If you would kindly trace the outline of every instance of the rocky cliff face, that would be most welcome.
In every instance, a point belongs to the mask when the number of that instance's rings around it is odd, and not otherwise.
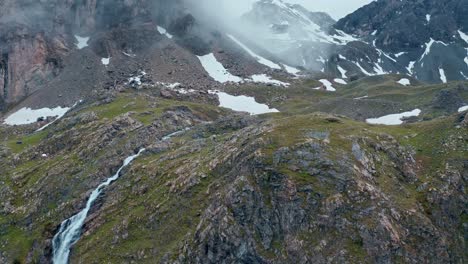
[[[45,87],[63,68],[63,60],[75,47],[75,35],[89,36],[102,34],[117,28],[137,28],[147,23],[169,23],[184,11],[180,6],[180,1],[143,1],[139,0],[131,1],[51,1],[1,1],[0,6],[1,11],[0,18],[0,52],[1,56],[0,65],[0,83],[1,91],[0,95],[2,103],[0,108],[4,109],[9,105],[19,102],[36,91]]]
[[[291,75],[261,63],[275,64],[277,57],[258,51],[254,44],[246,42],[250,52],[224,34],[202,24],[177,1],[124,0],[112,1],[0,1],[1,27],[0,79],[2,90],[0,104],[7,106],[24,99],[20,105],[65,103],[72,107],[62,118],[40,117],[25,125],[0,125],[0,263],[50,263],[53,237],[62,222],[80,211],[92,191],[117,170],[124,159],[143,147],[146,151],[122,172],[121,177],[106,188],[91,209],[78,242],[72,247],[70,263],[431,263],[466,263],[468,151],[468,81],[428,85],[405,75],[363,76],[384,72],[386,66],[399,72],[397,56],[370,39],[380,34],[358,33],[358,27],[337,29],[327,15],[309,12],[300,6],[264,0],[257,5],[259,14],[268,14],[257,23],[268,27],[270,35],[297,44],[284,36],[308,35],[298,54],[324,68],[319,81],[309,77]],[[209,64],[224,76],[232,73],[245,79],[253,74],[288,82],[287,87],[259,82],[219,83],[196,56],[209,54],[216,59]],[[212,91],[219,90],[239,105],[274,108],[282,112],[253,116],[219,107],[223,98]],[[401,126],[382,126],[363,123],[367,119],[416,109],[420,115],[400,119]],[[307,45],[321,45],[335,52],[328,58],[307,50]],[[90,38],[80,49],[75,35]],[[402,4],[396,1],[377,1],[389,3],[391,8]],[[323,91],[328,81],[335,91]],[[435,58],[428,54],[424,65]],[[13,22],[8,13],[18,14]],[[446,45],[434,42],[432,48]],[[178,131],[172,138],[163,138]]]
[[[375,1],[335,23],[329,17],[309,11],[299,5],[293,5],[280,1],[263,0],[256,3],[253,8],[245,17],[253,22],[254,26],[263,26],[263,32],[271,32],[264,37],[264,46],[272,49],[282,58],[291,64],[302,66],[310,70],[323,72],[334,76],[353,79],[367,76],[394,73],[406,74],[423,81],[434,83],[442,83],[452,80],[468,80],[468,40],[466,14],[468,8],[465,1],[457,0],[445,2],[437,1],[397,1],[389,0]]]
[[[353,35],[358,36],[370,45],[381,57],[383,70],[387,72],[397,72],[409,74],[421,80],[438,83],[448,80],[465,80],[468,76],[468,40],[467,36],[468,28],[468,21],[466,15],[468,8],[466,1],[461,0],[439,1],[401,1],[387,0],[385,1],[374,1],[337,22],[335,27]],[[379,60],[360,58],[364,61],[372,61],[377,64]],[[372,72],[371,68],[363,66],[367,71]],[[366,49],[359,49],[365,52]],[[347,60],[342,60],[344,64]]]

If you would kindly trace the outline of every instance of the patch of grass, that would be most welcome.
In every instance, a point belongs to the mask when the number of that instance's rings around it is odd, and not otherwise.
[[[7,145],[11,150],[11,151],[15,153],[19,153],[24,150],[38,144],[48,135],[48,131],[41,131],[28,135],[27,135],[23,137],[17,137],[8,141]],[[19,145],[18,142],[22,142]]]

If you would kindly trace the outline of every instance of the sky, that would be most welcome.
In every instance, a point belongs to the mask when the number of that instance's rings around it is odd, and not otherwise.
[[[285,0],[285,2],[301,4],[308,9],[312,11],[322,11],[326,12],[332,16],[333,18],[337,20],[341,18],[354,11],[360,7],[373,1],[374,0]],[[237,13],[242,13],[248,10],[252,3],[257,0],[235,0],[235,5],[231,8],[235,8]],[[232,3],[233,0],[227,0]]]

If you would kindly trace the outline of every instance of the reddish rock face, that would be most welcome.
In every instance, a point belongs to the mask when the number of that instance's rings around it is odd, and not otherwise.
[[[145,0],[86,0],[82,1],[74,0],[20,1],[12,0],[0,1],[0,111],[19,102],[36,91],[42,88],[57,75],[62,71],[62,61],[74,47],[74,35],[84,35],[89,36],[110,31],[117,27],[133,27],[156,20],[165,21],[165,16],[173,16],[172,12],[163,13],[158,10],[170,10],[167,6],[175,6],[179,1],[173,1],[161,0],[157,1]]]

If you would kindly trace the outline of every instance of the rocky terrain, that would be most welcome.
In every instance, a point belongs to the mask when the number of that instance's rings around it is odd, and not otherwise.
[[[394,73],[407,74],[425,82],[436,83],[445,83],[451,80],[468,80],[468,23],[465,15],[468,11],[468,6],[464,0],[443,1],[418,1],[414,0],[404,1],[385,0],[381,1],[374,1],[336,22],[326,14],[308,11],[301,6],[275,0],[263,0],[257,2],[249,13],[244,16],[251,26],[257,28],[252,34],[260,37],[259,42],[269,49],[275,50],[279,57],[284,59],[293,65],[299,65],[311,70],[324,72],[336,76],[352,79],[367,76]]]
[[[190,10],[194,2],[161,0],[99,1],[0,1],[0,83],[3,87],[0,102],[0,263],[52,263],[54,238],[63,222],[82,210],[94,189],[118,171],[126,158],[145,148],[97,198],[86,216],[79,240],[71,248],[69,263],[466,263],[468,151],[468,82],[454,74],[457,70],[446,67],[447,83],[430,80],[420,70],[413,74],[397,70],[390,74],[364,74],[350,66],[360,61],[364,70],[369,65],[385,65],[379,59],[404,50],[394,50],[397,39],[387,38],[395,29],[387,28],[368,14],[390,15],[396,7],[422,15],[430,7],[433,20],[445,21],[447,27],[429,36],[465,49],[458,35],[442,36],[447,31],[466,30],[464,16],[452,16],[447,20],[442,14],[458,8],[463,2],[452,1],[443,8],[433,1],[400,1],[377,1],[336,22],[324,13],[312,13],[297,5],[287,5],[280,1],[259,1],[244,18],[255,21],[261,27],[272,25],[273,35],[302,34],[327,40],[333,52],[326,52],[310,40],[301,40],[302,49],[283,52],[265,48],[262,38],[252,39],[235,30],[226,33],[212,24],[206,24]],[[294,63],[295,58],[283,54],[310,54],[304,65]],[[440,74],[438,67],[429,66],[429,60],[423,64]],[[314,56],[323,56],[323,61],[311,62]],[[369,48],[369,54],[352,47]],[[309,22],[319,25],[311,31]]]

